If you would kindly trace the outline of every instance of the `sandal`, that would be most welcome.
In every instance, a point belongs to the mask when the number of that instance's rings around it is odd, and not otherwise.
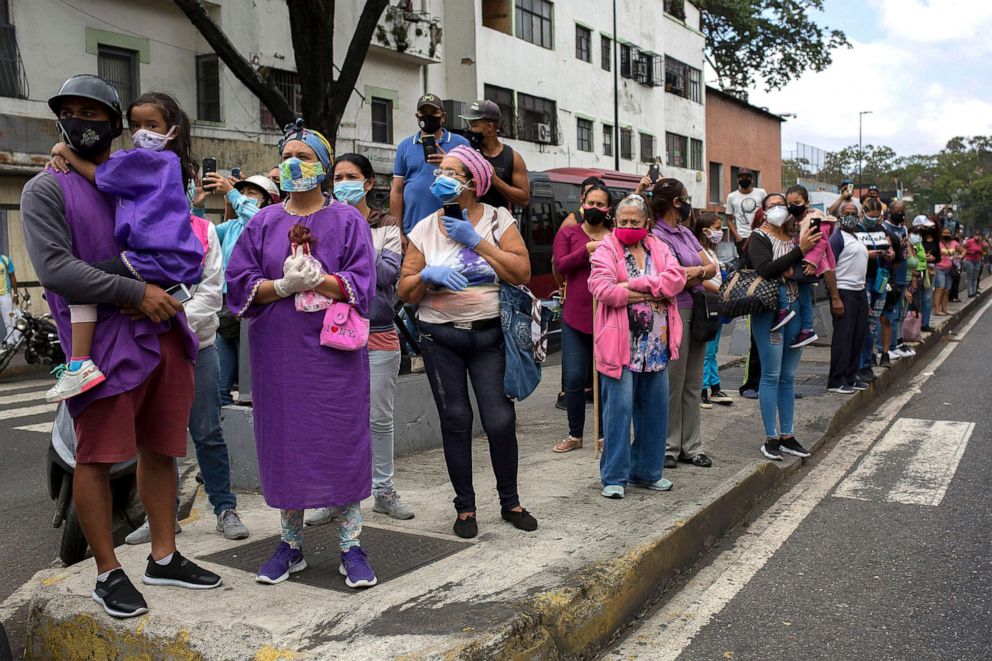
[[[553,452],[558,453],[564,453],[583,448],[583,442],[581,438],[575,438],[568,435],[566,438],[556,444],[553,448]]]

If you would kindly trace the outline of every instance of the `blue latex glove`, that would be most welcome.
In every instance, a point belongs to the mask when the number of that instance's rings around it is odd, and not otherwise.
[[[468,281],[466,277],[453,268],[448,266],[439,265],[437,266],[427,266],[421,272],[421,278],[424,283],[430,286],[440,287],[444,287],[454,291],[460,291],[465,289],[468,285]]]
[[[468,219],[468,212],[463,209],[463,219],[454,218],[449,216],[443,216],[442,219],[447,233],[449,237],[469,248],[475,248],[482,239]]]

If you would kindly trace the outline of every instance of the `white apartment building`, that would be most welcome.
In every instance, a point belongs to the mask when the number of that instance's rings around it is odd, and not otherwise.
[[[697,8],[685,0],[616,0],[618,57],[614,57],[613,2],[609,0],[391,0],[375,32],[363,70],[346,109],[335,147],[337,152],[357,151],[369,157],[380,176],[379,187],[388,187],[396,144],[416,131],[415,102],[427,90],[447,101],[449,127],[463,128],[456,115],[478,98],[492,98],[503,108],[506,142],[521,153],[531,171],[562,167],[614,168],[614,150],[619,150],[621,171],[641,174],[657,159],[664,174],[684,180],[695,200],[704,200],[705,122],[703,83],[703,43]],[[222,172],[239,165],[246,174],[267,170],[278,161],[275,148],[281,132],[257,98],[235,78],[172,0],[0,0],[0,250],[14,258],[21,282],[35,280],[25,253],[17,212],[21,186],[43,166],[58,135],[47,100],[72,73],[97,73],[114,82],[126,103],[144,91],[159,90],[174,95],[193,120],[195,158],[215,157]],[[294,109],[301,106],[285,0],[205,0],[210,13],[240,52],[259,68],[266,68]],[[334,49],[327,66],[341,66],[363,3],[357,0],[336,2]],[[614,69],[619,66],[619,141],[613,139]]]

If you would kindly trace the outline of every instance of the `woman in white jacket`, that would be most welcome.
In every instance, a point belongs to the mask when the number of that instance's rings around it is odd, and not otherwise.
[[[195,235],[204,243],[205,253],[202,279],[193,290],[191,298],[184,303],[187,322],[199,339],[199,351],[195,368],[195,394],[188,425],[207,496],[217,518],[216,530],[228,539],[245,539],[250,533],[236,512],[236,497],[231,490],[229,458],[220,420],[219,385],[219,362],[215,343],[219,324],[218,313],[222,304],[222,290],[223,276],[221,246],[214,225],[204,218],[192,216]],[[140,544],[151,540],[147,522],[125,538],[128,544]],[[181,531],[177,522],[176,532]]]

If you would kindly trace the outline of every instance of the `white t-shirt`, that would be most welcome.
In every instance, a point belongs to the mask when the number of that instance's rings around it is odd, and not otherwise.
[[[716,274],[708,280],[713,283],[718,287],[722,286],[723,278],[720,262],[715,252],[703,247],[703,251],[711,262],[716,266]]]
[[[738,235],[743,239],[748,238],[752,232],[751,227],[756,212],[760,207],[767,194],[765,190],[756,187],[746,194],[737,189],[728,195],[726,206],[726,213],[733,216]]]
[[[854,291],[860,291],[864,289],[866,284],[866,276],[868,261],[868,248],[860,237],[845,231],[837,230],[843,240],[842,249],[837,251],[835,272],[836,284],[838,289]]]
[[[465,322],[491,319],[499,316],[499,289],[497,276],[491,265],[473,250],[449,238],[442,233],[443,224],[439,212],[431,215],[416,224],[408,235],[408,239],[424,255],[427,266],[445,265],[454,268],[468,279],[469,284],[466,289],[456,292],[443,288],[437,289],[429,288],[419,305],[417,317],[427,323]],[[505,207],[496,208],[483,203],[483,216],[475,226],[476,231],[483,239],[494,243],[494,216],[498,227],[495,233],[500,239],[507,229],[515,224],[515,219]]]

